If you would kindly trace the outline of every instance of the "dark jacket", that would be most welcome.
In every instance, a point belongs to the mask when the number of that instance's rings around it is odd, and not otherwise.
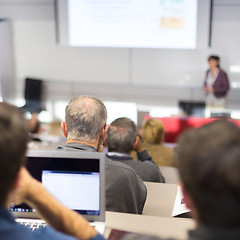
[[[129,165],[138,175],[143,181],[152,182],[159,182],[164,184],[165,180],[159,169],[159,168],[152,160],[147,151],[148,150],[145,150],[137,154],[138,156],[138,160],[134,160],[129,156],[122,156],[108,155],[107,153],[107,158],[111,160],[123,163]]]
[[[229,81],[226,73],[221,69],[219,69],[219,73],[213,85],[214,93],[215,97],[220,98],[224,97],[226,96],[229,89]],[[209,69],[206,73],[206,74],[204,82],[204,86],[208,85],[207,84],[207,81],[208,75],[210,72],[210,70]]]

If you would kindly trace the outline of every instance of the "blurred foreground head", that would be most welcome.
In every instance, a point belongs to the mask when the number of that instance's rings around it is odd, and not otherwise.
[[[17,108],[13,106],[6,103],[1,102],[0,105],[0,206],[4,205],[7,199],[8,194],[11,189],[13,185],[20,168],[24,161],[25,157],[25,153],[27,146],[28,138],[28,134],[26,122],[25,118],[22,115]]]
[[[191,199],[190,203],[194,216],[198,223],[211,227],[240,228],[240,129],[233,123],[226,120],[219,120],[207,125],[205,125],[197,129],[193,129],[188,131],[180,137],[177,149],[177,163],[179,168],[180,176],[186,195]]]

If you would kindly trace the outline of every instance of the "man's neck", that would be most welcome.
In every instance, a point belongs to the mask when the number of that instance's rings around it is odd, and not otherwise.
[[[79,143],[85,145],[90,146],[96,149],[97,149],[98,145],[98,142],[96,141],[91,143],[86,141],[82,141],[77,139],[67,139],[66,143]]]

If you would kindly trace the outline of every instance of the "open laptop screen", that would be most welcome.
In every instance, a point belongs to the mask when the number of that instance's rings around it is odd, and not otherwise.
[[[82,214],[100,215],[100,204],[99,199],[100,193],[100,179],[99,172],[92,173],[82,172],[54,171],[50,171],[42,170],[42,182],[46,189],[61,202],[70,209],[74,209]]]
[[[26,166],[31,175],[43,184],[48,191],[67,207],[76,211],[85,216],[100,216],[101,212],[104,208],[105,203],[104,198],[104,177],[100,177],[103,173],[104,169],[104,154],[96,153],[89,153],[61,152],[44,152],[39,153],[27,154]],[[35,211],[25,203],[18,206],[11,206],[11,211],[15,213],[30,213]]]

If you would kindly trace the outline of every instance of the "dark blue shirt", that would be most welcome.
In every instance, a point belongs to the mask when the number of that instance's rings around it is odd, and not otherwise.
[[[32,231],[28,228],[16,222],[13,217],[7,209],[3,207],[0,207],[0,239],[7,240],[76,240],[76,238],[67,235],[57,231],[49,227],[42,228],[34,231]],[[92,238],[90,239],[92,240],[102,240],[105,238],[101,235],[99,234]]]

